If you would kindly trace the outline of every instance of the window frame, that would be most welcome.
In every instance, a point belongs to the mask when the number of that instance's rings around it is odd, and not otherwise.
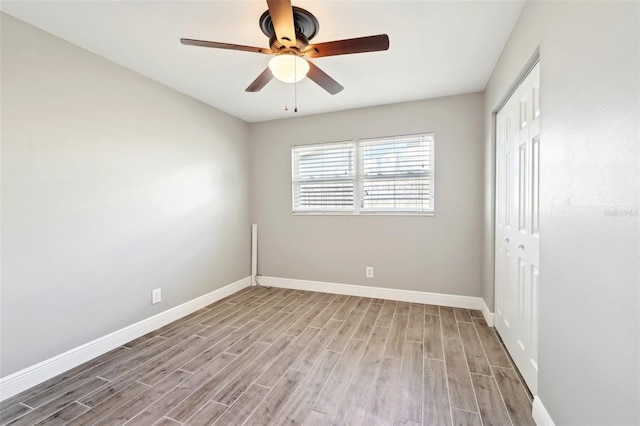
[[[291,147],[291,197],[292,215],[299,216],[309,215],[350,216],[435,216],[435,132],[424,132],[422,133],[362,139],[357,139],[313,144],[295,145]],[[431,137],[431,147],[430,151],[431,159],[427,178],[430,185],[430,209],[421,211],[399,210],[370,210],[362,208],[361,188],[366,179],[362,177],[361,150],[361,144],[379,141],[389,141],[416,138],[419,137]],[[308,209],[296,210],[296,184],[301,183],[295,179],[295,161],[296,149],[304,150],[314,146],[327,146],[345,144],[353,144],[353,174],[352,179],[345,180],[353,183],[353,206],[347,210],[314,210]],[[367,179],[371,182],[376,179]]]

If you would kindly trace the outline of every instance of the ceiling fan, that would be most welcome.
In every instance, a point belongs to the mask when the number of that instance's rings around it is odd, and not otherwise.
[[[331,56],[388,50],[389,46],[389,37],[384,34],[313,44],[308,43],[318,32],[319,24],[314,15],[304,9],[292,6],[290,0],[267,0],[268,8],[259,19],[261,30],[269,39],[270,48],[265,48],[209,41],[181,38],[181,43],[187,45],[234,50],[273,55],[268,67],[244,90],[248,92],[258,92],[274,77],[282,81],[290,83],[296,82],[307,76],[333,96],[343,90],[342,86],[313,63],[304,59]]]

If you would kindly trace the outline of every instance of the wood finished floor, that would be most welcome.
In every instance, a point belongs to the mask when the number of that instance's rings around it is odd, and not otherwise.
[[[23,425],[182,425],[404,425],[535,425],[531,417],[531,401],[493,329],[488,327],[479,311],[312,292],[250,287],[0,403],[0,424]]]

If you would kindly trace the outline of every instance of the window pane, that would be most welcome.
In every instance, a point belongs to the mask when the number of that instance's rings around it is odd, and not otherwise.
[[[395,139],[371,141],[365,141],[361,142],[361,160],[362,164],[361,171],[363,177],[372,176],[416,175],[425,174],[430,171],[432,160],[430,146],[432,142],[432,137],[410,137],[403,139]]]
[[[293,212],[326,211],[330,212],[355,211],[354,195],[355,179],[355,142],[340,142],[336,143],[299,146],[292,148]]]
[[[434,139],[432,134],[398,137],[361,141],[359,145],[359,165],[360,211],[365,212],[413,212],[418,213],[433,212],[433,145]]]
[[[422,212],[431,210],[430,206],[431,194],[429,179],[415,179],[413,180],[367,180],[362,182],[362,202],[361,206],[362,210],[379,211],[391,211],[396,210],[408,212]]]
[[[338,211],[353,210],[354,202],[354,186],[353,182],[347,182],[336,181],[332,182],[312,183],[299,183],[294,186],[294,201],[297,211]]]
[[[353,176],[354,168],[354,149],[352,143],[341,143],[337,144],[327,144],[298,147],[294,147],[294,180],[300,180],[305,179],[350,178]]]

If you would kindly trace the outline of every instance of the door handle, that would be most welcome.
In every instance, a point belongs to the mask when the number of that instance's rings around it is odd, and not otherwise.
[[[526,247],[522,244],[521,244],[517,247],[521,250],[524,250],[525,248]]]

